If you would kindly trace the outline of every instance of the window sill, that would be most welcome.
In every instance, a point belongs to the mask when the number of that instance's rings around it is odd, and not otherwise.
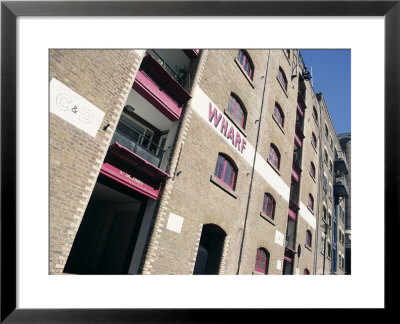
[[[275,226],[275,224],[274,220],[262,212],[260,212],[260,216],[264,219],[270,223],[274,226]]]
[[[310,208],[308,205],[307,208],[314,216],[314,211],[311,209]]]
[[[245,137],[247,137],[247,135],[241,125],[239,125],[239,123],[235,120],[234,119],[228,111],[227,109],[224,109],[224,113],[227,118],[236,126],[243,135]]]
[[[267,162],[280,177],[280,172],[279,171],[269,160],[268,158],[267,161]]]
[[[316,182],[315,176],[314,178],[310,172],[309,171],[310,176],[314,182],[315,184]]]
[[[308,246],[305,244],[305,248],[310,251],[312,251],[312,248]]]
[[[284,87],[279,80],[278,75],[276,78],[278,82],[286,96],[288,99],[288,94],[286,89]]]
[[[229,194],[236,199],[237,198],[237,194],[229,187],[221,181],[216,177],[214,176],[216,175],[212,175],[211,174],[210,181],[223,190]]]
[[[252,275],[265,275],[265,273],[260,272],[256,270],[253,270]]]
[[[276,118],[274,114],[272,114],[273,119],[278,126],[282,132],[284,134],[285,134],[284,130],[280,123],[279,122]]]
[[[249,83],[252,87],[253,89],[255,88],[253,80],[250,79],[246,72],[240,64],[240,63],[237,59],[236,57],[235,60],[235,61],[238,66],[239,67],[241,71],[244,75]],[[254,74],[254,69],[253,71],[253,76]]]

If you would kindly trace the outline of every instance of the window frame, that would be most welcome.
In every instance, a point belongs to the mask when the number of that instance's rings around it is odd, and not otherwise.
[[[305,243],[306,247],[307,247],[311,249],[312,245],[312,234],[310,230],[307,230],[306,233],[306,245]]]
[[[228,100],[228,106],[226,110],[228,114],[237,125],[238,125],[244,130],[246,126],[247,114],[247,110],[246,110],[242,101],[236,94],[232,93],[231,93]],[[235,117],[236,111],[238,111],[238,107],[239,107],[242,114],[242,120],[239,122]],[[235,101],[233,114],[230,112],[231,102],[233,102],[233,100]]]
[[[275,102],[273,115],[275,119],[281,127],[282,128],[284,128],[284,124],[285,116],[281,107],[279,104],[280,103]],[[279,114],[279,117],[277,117],[276,112],[277,110]]]
[[[311,143],[314,148],[315,150],[317,146],[317,140],[316,136],[314,132],[312,132],[311,141]]]
[[[217,161],[214,172],[214,177],[230,188],[230,189],[235,190],[236,181],[237,177],[237,168],[235,164],[233,163],[232,159],[227,156],[227,155],[220,153],[219,152],[217,159]],[[228,165],[231,167],[232,171],[231,180],[231,184],[228,184],[225,180],[226,173],[226,169]],[[221,177],[221,179],[218,175],[218,169],[220,158],[224,159]]]
[[[268,161],[278,170],[280,170],[281,160],[281,156],[279,151],[277,147],[272,143],[271,143],[268,157]],[[271,156],[272,150],[274,154],[272,154],[272,158],[271,160]],[[275,163],[276,160],[277,166]]]
[[[284,90],[286,92],[287,92],[288,84],[288,80],[284,71],[283,71],[282,67],[279,67],[278,72],[278,73],[277,77],[278,81]]]
[[[268,273],[269,259],[270,255],[268,251],[264,248],[258,248],[257,251],[256,258],[256,262],[254,267],[254,271],[260,273],[267,275]],[[262,270],[261,263],[263,257],[265,261],[263,265],[265,267]]]
[[[250,56],[246,50],[240,49],[239,48],[236,58],[239,63],[240,66],[249,78],[252,82],[253,81],[254,73],[254,65],[251,59],[250,60]],[[247,63],[249,67],[249,71],[246,70],[246,63]],[[243,53],[242,54],[242,55],[239,54]]]
[[[311,160],[310,165],[310,175],[311,175],[313,179],[315,179],[316,169],[314,164]]]
[[[317,125],[318,125],[318,113],[315,106],[313,106],[313,109],[312,114]]]
[[[264,196],[263,204],[263,208],[262,210],[263,214],[267,216],[271,219],[274,220],[274,215],[276,208],[276,201],[272,195],[273,194],[267,193],[265,193]],[[270,201],[272,205],[271,208],[270,215],[267,213],[268,209],[268,204]]]
[[[314,198],[311,193],[309,193],[308,198],[308,202],[307,206],[312,212],[314,209]],[[311,201],[311,205],[310,203]]]

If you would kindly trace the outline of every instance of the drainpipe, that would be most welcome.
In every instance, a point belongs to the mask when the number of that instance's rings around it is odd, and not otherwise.
[[[317,182],[318,183],[317,190],[317,201],[318,201],[316,213],[316,227],[314,259],[314,273],[315,275],[317,270],[318,248],[319,244],[320,222],[320,214],[321,192],[321,178],[323,182],[323,171],[322,148],[322,136],[321,131],[322,111],[321,106],[319,102],[317,95],[316,100],[318,104],[319,109],[318,124],[319,122],[318,129],[318,138],[319,144],[318,142],[319,150],[318,154],[319,168],[319,178]],[[323,256],[324,258],[323,262],[324,262],[323,268],[325,268],[326,246],[327,234],[325,234],[324,245],[324,252]],[[325,269],[322,270],[325,272]]]
[[[236,274],[238,275],[240,270],[241,261],[244,242],[245,235],[248,216],[249,208],[251,197],[251,192],[253,183],[254,175],[257,150],[259,139],[260,130],[262,117],[262,113],[264,104],[264,99],[266,90],[266,86],[268,70],[269,65],[270,53],[271,50],[268,50],[268,55],[265,75],[264,78],[264,85],[261,105],[260,112],[260,116],[258,122],[258,127],[256,141],[255,151],[253,161],[251,177],[249,190],[245,216],[244,223],[242,238],[241,243],[239,256],[237,272]]]

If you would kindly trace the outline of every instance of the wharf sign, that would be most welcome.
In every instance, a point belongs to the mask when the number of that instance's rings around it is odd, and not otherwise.
[[[87,100],[56,79],[54,77],[50,82],[50,112],[51,112],[93,137],[96,137],[97,132],[103,120],[105,113]]]
[[[219,130],[224,137],[231,142],[234,147],[241,153],[243,154],[243,151],[246,147],[246,140],[234,126],[229,124],[228,119],[223,116],[216,107],[212,108],[212,104],[210,101],[209,106],[209,112],[208,121],[213,124],[215,128],[219,129]]]

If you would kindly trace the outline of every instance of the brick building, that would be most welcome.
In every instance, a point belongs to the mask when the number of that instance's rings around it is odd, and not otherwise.
[[[346,155],[341,150],[322,94],[315,94],[310,81],[310,76],[298,50],[50,50],[50,273],[103,274],[344,274],[344,264],[345,202],[348,195]]]

